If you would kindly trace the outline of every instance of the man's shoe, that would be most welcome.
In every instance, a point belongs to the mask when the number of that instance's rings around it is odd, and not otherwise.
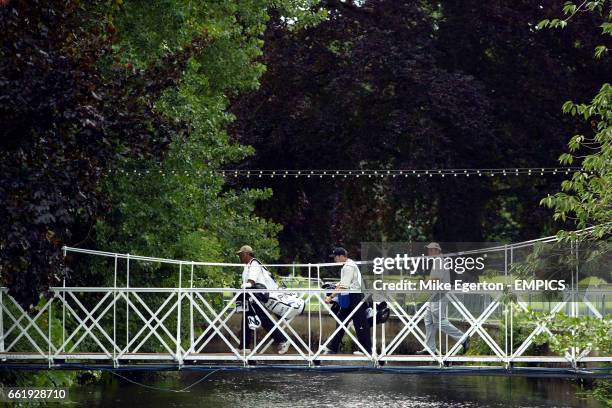
[[[470,340],[469,336],[463,343],[462,345],[463,347],[463,354],[465,354],[469,348]]]
[[[322,347],[321,352],[321,354],[326,355],[336,354],[338,353],[326,347]]]
[[[285,342],[279,344],[278,349],[278,354],[285,354],[288,350],[290,346],[291,345],[289,341],[285,341]]]
[[[353,355],[357,355],[361,356],[366,355],[361,351],[355,351],[354,350]]]
[[[245,348],[243,349],[239,349],[240,354],[247,354],[247,355],[251,353],[252,351],[253,350],[249,348]]]

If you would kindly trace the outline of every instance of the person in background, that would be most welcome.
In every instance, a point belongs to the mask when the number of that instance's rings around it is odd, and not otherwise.
[[[447,310],[448,300],[444,293],[436,293],[427,302],[424,320],[425,321],[426,337],[425,342],[432,352],[436,353],[436,338],[438,326],[445,333],[457,341],[465,334],[455,327],[447,318]],[[443,283],[451,283],[450,276],[450,270],[444,266],[443,258],[441,258],[442,262],[434,261],[430,276],[430,280],[437,280]],[[428,257],[441,257],[441,248],[439,244],[434,241],[425,246]],[[463,353],[465,353],[469,347],[469,336],[463,343]],[[430,354],[426,348],[415,352],[420,355]]]
[[[361,274],[357,265],[354,261],[348,258],[346,248],[338,247],[333,250],[331,255],[336,263],[343,263],[341,271],[341,279],[334,291],[325,297],[325,302],[330,304],[335,296],[344,289],[347,290],[361,290]],[[364,303],[356,310],[351,319],[355,328],[358,340],[365,350],[369,352],[372,348],[370,336],[369,324],[367,319],[366,304]],[[338,319],[343,322],[359,304],[363,298],[363,293],[348,293],[344,294],[340,293],[340,297],[345,296],[346,302],[339,302],[341,307],[337,315]],[[323,347],[323,354],[336,354],[345,333],[345,329],[340,329],[331,340],[328,347]],[[354,354],[359,355],[363,355],[362,351],[355,351]],[[349,322],[344,323],[348,327]],[[341,326],[337,323],[336,327]]]
[[[241,263],[245,264],[242,274],[242,288],[250,288],[257,283],[265,285],[266,288],[271,290],[278,289],[278,286],[269,273],[263,266],[254,256],[253,250],[249,245],[244,245],[236,252],[240,259]],[[248,326],[247,321],[248,315],[254,315],[258,317],[265,330],[269,332],[274,326],[273,322],[257,303],[253,301],[248,306],[249,310],[243,320],[241,339],[244,339],[244,344],[240,345],[244,352],[250,352],[249,348],[252,336],[252,331]],[[278,345],[278,354],[285,354],[290,347],[290,343],[281,330],[278,328],[272,332],[272,337]]]

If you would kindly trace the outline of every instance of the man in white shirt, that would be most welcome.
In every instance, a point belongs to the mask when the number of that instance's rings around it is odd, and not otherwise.
[[[426,312],[424,317],[426,333],[426,337],[425,342],[432,352],[436,353],[436,338],[438,326],[445,333],[457,341],[462,337],[464,333],[455,327],[447,318],[447,310],[448,300],[444,293],[437,293],[428,300],[426,307]],[[433,242],[425,246],[428,257],[438,257],[434,260],[430,276],[430,280],[437,280],[443,283],[451,283],[450,276],[450,271],[445,265],[444,259],[441,255],[441,248],[438,243]],[[462,344],[464,354],[469,346],[469,336]],[[416,351],[416,354],[430,354],[427,349]]]
[[[244,245],[236,252],[240,259],[241,263],[245,264],[242,274],[242,288],[250,288],[257,283],[262,284],[268,289],[273,290],[278,289],[278,286],[270,274],[256,258],[255,260],[253,250],[249,245]],[[273,329],[274,325],[272,321],[259,305],[253,301],[249,305],[249,312],[244,312],[242,329],[243,331],[241,338],[245,338],[242,347],[246,352],[250,352],[249,348],[252,336],[252,330],[248,327],[247,320],[249,315],[255,315],[259,318],[264,329],[269,332]],[[278,345],[278,354],[284,354],[289,350],[290,343],[282,332],[277,328],[272,333],[272,337]]]
[[[361,275],[357,264],[351,259],[347,258],[347,251],[341,247],[336,247],[332,254],[335,262],[344,264],[341,270],[341,279],[336,287],[335,291],[325,298],[325,302],[329,304],[337,293],[343,289],[348,290],[361,290]],[[366,305],[364,302],[353,315],[351,319],[345,323],[346,327],[352,319],[354,325],[358,340],[366,351],[371,352],[372,347],[371,342],[369,326],[366,310]],[[340,293],[340,296],[346,296],[346,302],[340,301],[340,309],[337,315],[338,319],[343,322],[352,312],[363,299],[363,293],[348,293],[344,294]],[[345,329],[340,329],[331,340],[328,347],[323,350],[324,354],[334,354],[338,352],[339,346],[345,333]],[[364,354],[360,351],[355,351],[354,354]]]

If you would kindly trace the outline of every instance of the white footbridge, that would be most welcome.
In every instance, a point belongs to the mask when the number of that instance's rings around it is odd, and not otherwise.
[[[192,366],[248,366],[269,364],[311,367],[350,365],[364,367],[435,367],[443,369],[449,366],[494,367],[509,370],[519,366],[577,369],[588,367],[610,367],[612,360],[610,353],[572,346],[559,355],[536,343],[537,337],[560,335],[547,327],[547,321],[527,322],[522,318],[527,310],[539,310],[553,320],[559,312],[571,316],[589,316],[598,319],[611,319],[612,294],[608,283],[589,284],[589,272],[578,267],[569,273],[571,281],[563,292],[552,297],[544,292],[481,291],[476,293],[447,292],[448,317],[465,333],[458,341],[449,338],[440,330],[437,335],[437,351],[426,347],[424,323],[427,294],[402,292],[379,294],[366,290],[364,300],[372,307],[371,349],[366,349],[359,343],[348,318],[342,322],[324,301],[326,290],[321,286],[337,263],[266,265],[271,269],[287,275],[282,279],[285,285],[277,292],[291,292],[305,300],[305,308],[301,315],[289,320],[268,311],[256,295],[266,290],[198,287],[209,272],[231,271],[238,276],[244,265],[165,259],[65,247],[65,255],[92,257],[108,268],[113,286],[101,287],[77,287],[66,285],[51,287],[49,294],[35,309],[25,311],[5,287],[0,290],[0,366],[26,368],[81,367],[123,367],[164,365],[180,369]],[[269,332],[259,328],[255,334],[255,344],[247,350],[241,348],[244,313],[235,306],[241,302],[258,304],[274,324],[273,331],[281,331],[292,345],[286,354],[278,354]],[[556,237],[485,249],[489,255],[498,257],[498,276],[505,283],[534,252],[538,245],[555,245]],[[147,274],[147,267],[160,264],[177,274],[177,287],[131,286],[135,282],[147,281],[134,274]],[[350,340],[338,354],[323,354],[330,338],[340,330],[346,330],[345,339]],[[390,310],[390,317],[383,325],[375,320],[383,301]],[[462,354],[462,343],[469,338],[471,346],[466,354]],[[416,355],[415,350],[427,349],[426,355]],[[570,245],[578,258],[579,245]],[[610,264],[603,263],[610,277]]]

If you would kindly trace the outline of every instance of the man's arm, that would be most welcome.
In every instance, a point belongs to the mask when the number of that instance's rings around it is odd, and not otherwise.
[[[350,282],[352,282],[355,271],[353,267],[343,266],[341,274],[341,281],[337,284],[335,289],[330,295],[325,298],[325,302],[329,304],[332,302],[333,297],[337,295],[342,289],[348,289],[350,286]]]
[[[341,283],[338,283],[335,288],[325,299],[325,303],[331,303],[333,299],[340,291],[340,290],[344,288],[341,285]]]

